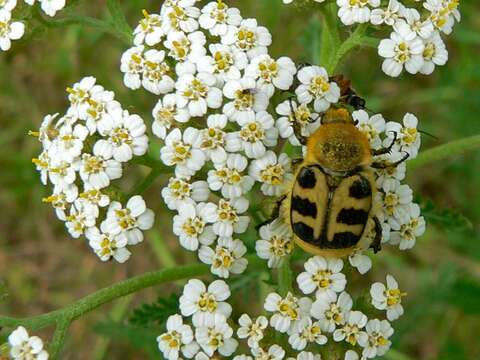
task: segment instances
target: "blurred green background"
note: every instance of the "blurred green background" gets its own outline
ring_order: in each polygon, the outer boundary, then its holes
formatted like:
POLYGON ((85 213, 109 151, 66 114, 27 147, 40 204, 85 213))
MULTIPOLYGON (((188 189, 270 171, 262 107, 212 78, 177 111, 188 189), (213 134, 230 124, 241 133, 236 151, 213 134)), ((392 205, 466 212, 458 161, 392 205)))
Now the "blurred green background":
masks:
MULTIPOLYGON (((48 192, 40 183, 30 159, 39 153, 39 143, 27 135, 28 130, 37 128, 45 114, 64 111, 67 105, 65 88, 87 74, 97 77, 99 83, 116 92, 118 98, 125 107, 149 120, 155 97, 142 90, 129 92, 123 85, 119 65, 120 55, 129 45, 108 33, 80 25, 41 24, 36 13, 23 40, 15 42, 11 51, 0 54, 0 238, 0 313, 16 316, 34 315, 60 307, 95 290, 122 279, 171 264, 171 260, 163 256, 161 235, 181 263, 195 260, 177 247, 176 241, 169 233, 172 214, 164 209, 160 197, 160 189, 166 178, 159 178, 146 195, 150 207, 157 212, 157 225, 144 243, 133 248, 134 255, 126 265, 100 263, 84 241, 70 239, 50 208, 40 201, 48 192)), ((375 258, 375 270, 369 273, 369 281, 383 281, 386 273, 393 273, 409 296, 405 300, 406 314, 395 323, 394 350, 387 358, 395 360, 420 359, 480 359, 480 262, 480 154, 476 152, 419 169, 409 175, 408 181, 418 196, 428 223, 428 231, 410 252, 385 251, 375 258)), ((406 111, 418 115, 421 129, 437 137, 423 137, 423 149, 464 137, 480 133, 480 17, 480 2, 472 0, 461 3, 462 21, 447 39, 450 60, 446 66, 437 69, 432 76, 404 76, 396 81, 381 74, 381 60, 372 48, 361 49, 351 54, 341 67, 341 72, 351 78, 357 91, 366 98, 369 109, 383 113, 387 119, 400 121, 406 111)), ((73 324, 62 359, 143 359, 154 350, 142 350, 153 334, 134 330, 128 340, 128 327, 121 333, 115 325, 131 315, 131 308, 142 302, 153 301, 160 292, 178 289, 179 284, 164 288, 154 288, 100 309, 73 324), (109 346, 107 338, 115 340, 109 346)), ((270 51, 275 56, 288 55, 297 61, 314 62, 318 57, 321 22, 318 10, 305 4, 285 6, 278 0, 242 0, 228 2, 241 9, 243 17, 255 17, 270 29, 275 39, 270 51)), ((57 21, 72 12, 99 18, 108 16, 104 0, 76 1, 74 8, 58 14, 57 21)), ((129 0, 120 2, 130 24, 134 26, 144 8, 151 12, 158 11, 162 1, 129 0)), ((132 184, 145 169, 132 167, 132 184)), ((40 333, 46 340, 52 335, 48 329, 40 333)), ((31 17, 30 8, 24 14, 31 17)))

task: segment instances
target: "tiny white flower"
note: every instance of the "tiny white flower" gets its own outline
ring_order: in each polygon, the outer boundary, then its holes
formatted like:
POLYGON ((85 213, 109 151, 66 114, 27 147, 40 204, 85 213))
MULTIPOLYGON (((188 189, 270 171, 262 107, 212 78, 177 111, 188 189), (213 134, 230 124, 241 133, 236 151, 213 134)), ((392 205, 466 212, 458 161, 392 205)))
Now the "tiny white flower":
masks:
POLYGON ((224 104, 223 111, 231 120, 241 123, 247 121, 253 118, 256 112, 267 110, 268 104, 268 97, 266 93, 257 89, 255 79, 248 77, 244 77, 238 80, 231 80, 226 83, 223 89, 224 96, 233 101, 224 104))
POLYGON ((368 337, 366 333, 367 332, 360 330, 364 328, 368 320, 366 315, 359 311, 350 311, 347 315, 345 320, 346 320, 342 327, 335 330, 333 334, 333 339, 338 342, 343 340, 350 344, 354 346, 358 343, 363 344, 367 343, 368 337))
POLYGON ((182 136, 180 129, 175 129, 169 133, 165 139, 165 145, 161 149, 161 159, 167 166, 175 166, 175 172, 176 176, 192 176, 199 170, 202 168, 205 162, 205 155, 202 150, 199 149, 201 138, 199 130, 189 127, 184 132, 182 136))
POLYGON ((313 66, 308 66, 303 68, 298 72, 297 76, 301 83, 301 84, 295 91, 300 103, 310 103, 314 100, 314 109, 318 112, 324 112, 329 108, 331 103, 337 103, 340 97, 340 89, 336 82, 330 82, 327 72, 323 67, 313 66))
POLYGON ((372 261, 369 256, 365 255, 359 250, 355 250, 349 257, 349 263, 358 270, 361 275, 362 273, 362 275, 366 273, 371 269, 372 265, 372 261))
POLYGON ((0 0, 0 10, 5 10, 11 12, 12 12, 17 5, 17 0, 0 0))
POLYGON ((232 307, 224 301, 230 297, 230 289, 226 283, 222 280, 215 280, 207 288, 203 282, 197 279, 191 279, 185 286, 181 297, 180 298, 180 310, 183 316, 193 316, 192 321, 194 326, 197 327, 204 323, 206 318, 216 315, 221 315, 228 318, 232 311, 232 307))
POLYGON ((189 325, 183 324, 183 320, 180 315, 176 314, 171 316, 167 319, 166 328, 167 332, 157 337, 158 346, 167 360, 175 360, 179 359, 179 353, 182 346, 190 344, 193 340, 193 331, 189 325))
POLYGON ((178 215, 175 216, 173 220, 173 233, 179 237, 180 245, 186 249, 191 251, 195 251, 199 248, 199 243, 209 245, 215 240, 215 236, 213 232, 212 227, 207 225, 216 221, 217 217, 217 207, 211 203, 202 203, 196 204, 185 202, 178 206, 178 215))
POLYGON ((171 71, 170 66, 165 61, 165 52, 161 50, 150 49, 143 54, 142 86, 148 91, 156 95, 165 94, 174 89, 174 80, 170 77, 171 71))
POLYGON ((291 329, 289 333, 289 338, 288 340, 293 349, 298 350, 302 350, 306 348, 309 344, 315 343, 319 345, 323 345, 327 342, 327 338, 322 332, 321 326, 319 322, 313 322, 310 317, 305 317, 296 323, 291 329))
POLYGON ((76 124, 74 127, 67 124, 63 124, 58 131, 58 135, 55 140, 51 151, 55 152, 55 158, 58 160, 63 160, 70 163, 77 157, 81 154, 84 146, 84 142, 87 137, 89 133, 86 127, 80 124, 76 124))
POLYGON ((82 206, 82 203, 77 203, 70 208, 70 212, 66 219, 65 225, 66 225, 68 231, 73 238, 78 238, 83 235, 86 229, 95 225, 96 221, 96 214, 90 207, 86 206, 82 206))
MULTIPOLYGON (((391 178, 395 179, 399 181, 405 179, 406 173, 406 162, 404 161, 399 164, 395 166, 389 166, 382 168, 375 169, 376 177, 377 175, 376 181, 377 187, 381 188, 386 180, 391 178)), ((405 152, 400 152, 400 145, 395 145, 389 154, 385 154, 375 158, 375 161, 386 164, 391 164, 401 160, 405 157, 405 152)))
POLYGON ((279 135, 283 138, 287 138, 292 145, 299 146, 301 145, 295 134, 295 127, 299 126, 300 133, 302 136, 307 137, 311 135, 320 125, 320 115, 310 110, 307 104, 299 104, 294 100, 286 100, 278 105, 276 108, 276 113, 280 115, 276 122, 276 126, 279 131, 279 135))
POLYGON ((104 121, 99 126, 99 131, 102 135, 107 137, 107 139, 102 139, 97 141, 94 146, 94 153, 99 154, 106 159, 112 158, 119 162, 128 162, 134 156, 140 156, 145 154, 148 148, 148 138, 145 133, 146 129, 144 122, 140 116, 128 113, 128 111, 124 111, 121 117, 111 118, 111 121, 104 121))
POLYGON ((255 360, 281 360, 283 359, 285 355, 285 351, 278 345, 274 344, 270 346, 268 350, 264 350, 262 347, 258 347, 251 349, 252 353, 255 357, 255 360))
POLYGON ((365 23, 370 21, 371 15, 371 7, 374 8, 380 6, 380 0, 337 0, 336 2, 339 7, 338 14, 343 24, 347 25, 351 25, 355 23, 365 23))
POLYGON ((248 175, 243 174, 248 164, 248 160, 243 156, 239 154, 229 154, 225 163, 214 163, 215 170, 209 170, 207 181, 211 190, 216 191, 220 190, 223 197, 228 199, 240 197, 250 191, 255 181, 248 175))
POLYGON ((223 237, 230 237, 233 233, 240 234, 246 231, 250 220, 250 217, 246 215, 240 215, 247 211, 249 204, 248 199, 241 197, 230 199, 220 199, 217 208, 217 217, 215 222, 213 225, 213 230, 216 235, 223 237))
POLYGON ((401 15, 405 7, 397 0, 389 0, 388 6, 384 9, 378 8, 372 10, 370 20, 373 25, 378 25, 385 24, 390 26, 394 25, 401 15))
POLYGON ((399 245, 399 250, 405 250, 410 249, 414 246, 416 242, 416 238, 424 234, 426 225, 424 218, 420 214, 420 207, 416 204, 412 203, 408 205, 408 219, 404 222, 396 223, 392 223, 392 232, 390 238, 389 243, 393 245, 399 245))
POLYGON ((66 212, 72 202, 73 203, 77 198, 78 194, 78 189, 73 183, 69 192, 54 190, 53 194, 49 196, 42 199, 43 203, 50 203, 55 210, 56 215, 59 220, 66 221, 67 216, 66 212))
POLYGON ((256 250, 257 254, 260 258, 268 260, 268 268, 276 268, 280 266, 287 255, 288 256, 293 250, 294 246, 293 239, 293 235, 288 225, 276 218, 274 221, 261 227, 259 231, 260 239, 256 241, 256 250))
POLYGON ((64 8, 66 4, 66 0, 39 0, 41 5, 41 8, 47 15, 52 17, 55 16, 58 11, 64 8))
POLYGON ((401 185, 399 181, 394 179, 386 179, 382 186, 382 191, 377 194, 381 198, 382 210, 390 225, 407 222, 408 217, 408 207, 413 198, 413 193, 410 187, 407 184, 401 185))
POLYGON ((200 147, 214 164, 223 163, 227 160, 227 154, 225 150, 226 141, 224 128, 225 128, 228 122, 228 118, 222 114, 216 114, 212 115, 209 115, 207 119, 207 128, 201 130, 201 143, 200 147))
POLYGON ((206 317, 203 322, 196 327, 195 336, 196 340, 206 354, 211 357, 217 350, 219 354, 225 357, 232 355, 235 351, 239 343, 232 337, 233 333, 233 329, 227 324, 225 316, 216 313, 214 316, 206 317))
POLYGON ((187 35, 182 32, 170 32, 167 37, 167 39, 164 43, 165 47, 171 51, 167 54, 176 60, 183 63, 188 61, 194 63, 199 59, 206 54, 206 50, 204 46, 206 42, 205 36, 200 30, 187 35))
POLYGON ((144 45, 133 47, 125 51, 122 55, 121 60, 121 64, 120 69, 124 76, 123 80, 126 87, 134 90, 138 89, 142 86, 142 82, 141 78, 144 70, 144 58, 143 54, 144 50, 144 45))
MULTIPOLYGON (((345 354, 344 360, 360 360, 360 357, 355 351, 351 350, 347 350, 345 354)), ((362 360, 366 359, 362 356, 361 360, 362 360)))
POLYGON ((101 189, 109 186, 111 181, 122 177, 122 167, 121 163, 115 160, 106 158, 99 154, 100 149, 96 148, 93 155, 85 153, 81 155, 81 159, 77 166, 79 167, 79 173, 84 183, 95 189, 101 189))
POLYGON ((121 104, 117 101, 114 100, 114 93, 111 91, 107 91, 97 91, 88 98, 86 107, 82 108, 82 112, 78 114, 81 119, 85 121, 85 125, 88 129, 91 135, 95 133, 98 127, 103 123, 112 121, 118 117, 122 117, 122 111, 121 104))
POLYGON ((287 57, 282 57, 277 60, 275 60, 265 53, 264 55, 260 55, 252 59, 252 60, 245 70, 245 75, 254 79, 257 80, 257 88, 266 93, 270 97, 272 96, 276 88, 283 90, 288 90, 293 82, 294 76, 296 73, 296 67, 293 61, 287 57))
POLYGON ((437 29, 448 35, 452 32, 455 21, 460 21, 461 16, 458 7, 460 2, 456 0, 452 1, 427 0, 423 2, 423 6, 430 12, 429 18, 435 27, 437 29))
POLYGON ((392 336, 394 331, 389 322, 385 320, 381 321, 377 319, 372 319, 374 320, 369 320, 366 326, 366 331, 368 335, 368 340, 364 343, 359 343, 360 346, 364 347, 362 354, 365 358, 374 358, 378 356, 383 356, 389 349, 391 345, 391 341, 387 340, 392 336))
POLYGON ((134 37, 134 45, 138 46, 143 44, 144 42, 149 46, 153 46, 161 42, 162 38, 166 35, 162 28, 162 17, 158 14, 149 14, 145 9, 143 11, 144 18, 140 20, 138 26, 135 28, 133 33, 134 37))
POLYGON ((341 273, 343 266, 343 262, 341 259, 333 258, 326 258, 319 256, 315 256, 306 261, 304 265, 306 271, 298 275, 297 280, 298 285, 304 294, 309 294, 316 291, 316 296, 319 297, 326 293, 328 294, 341 292, 345 289, 346 281, 345 275, 341 273))
POLYGON ((76 179, 76 175, 75 168, 72 163, 66 161, 55 159, 53 155, 51 158, 50 166, 48 170, 49 180, 59 191, 63 191, 73 184, 76 179))
POLYGON ((262 183, 261 190, 266 196, 279 196, 285 192, 285 186, 293 179, 293 175, 291 172, 291 162, 290 158, 287 154, 283 153, 278 156, 272 151, 267 151, 264 156, 256 160, 252 161, 249 171, 250 176, 261 183, 262 183))
POLYGON ((390 275, 387 275, 386 279, 387 285, 386 287, 383 283, 377 282, 371 285, 370 294, 372 298, 372 305, 376 308, 380 310, 386 310, 387 314, 387 318, 389 321, 393 321, 397 319, 404 314, 404 310, 401 304, 402 298, 407 295, 398 288, 398 284, 394 277, 390 275))
POLYGON ((395 24, 393 28, 400 32, 399 27, 405 27, 413 33, 413 35, 418 36, 424 39, 429 38, 432 34, 434 30, 434 26, 430 20, 421 20, 421 15, 416 9, 412 8, 404 8, 402 12, 403 19, 398 20, 395 24))
POLYGON ((101 261, 107 261, 113 258, 120 263, 124 263, 129 259, 131 252, 126 247, 129 240, 123 234, 113 235, 101 232, 97 227, 92 227, 87 230, 85 234, 89 242, 90 247, 93 249, 101 261))
POLYGON ((107 212, 107 217, 102 225, 102 231, 112 234, 112 235, 123 234, 127 237, 129 245, 134 245, 144 240, 142 230, 148 230, 153 226, 154 218, 154 214, 152 210, 146 208, 145 202, 141 196, 137 195, 130 198, 127 203, 124 209, 118 201, 111 202, 107 212))
POLYGON ((220 237, 217 241, 216 247, 213 249, 207 246, 202 246, 199 251, 198 255, 200 260, 204 263, 211 265, 211 272, 216 275, 223 278, 228 278, 231 272, 233 274, 239 274, 244 272, 248 264, 247 259, 243 258, 247 250, 242 241, 237 239, 234 240, 228 237, 220 237))
POLYGON ((37 336, 30 336, 25 328, 19 325, 8 337, 8 341, 10 346, 10 355, 12 359, 17 360, 28 360, 32 359, 39 360, 46 360, 50 357, 47 352, 43 347, 44 347, 42 340, 37 336))
POLYGON ((309 298, 305 297, 298 299, 290 291, 283 299, 278 293, 270 293, 265 300, 264 307, 268 312, 272 312, 273 314, 270 319, 270 325, 276 330, 282 333, 286 333, 299 321, 303 318, 309 315, 312 303, 309 298))
POLYGON ((274 126, 274 119, 267 111, 261 111, 251 118, 243 119, 238 122, 241 127, 240 131, 232 133, 226 134, 226 149, 233 152, 243 150, 246 156, 253 159, 257 159, 263 156, 266 152, 266 147, 272 147, 276 145, 278 138, 278 130, 274 126))
POLYGON ((347 292, 343 292, 337 297, 337 293, 328 293, 324 296, 317 298, 315 302, 312 304, 311 311, 311 315, 315 318, 319 320, 322 330, 333 333, 337 326, 341 326, 345 323, 347 314, 351 310, 353 303, 351 296, 347 292))
POLYGON ((248 314, 242 314, 238 321, 239 325, 237 332, 238 338, 243 339, 248 338, 248 345, 250 348, 254 348, 258 347, 258 343, 262 340, 264 336, 264 332, 268 326, 268 319, 264 316, 260 316, 255 319, 251 319, 248 314))
POLYGON ((154 134, 161 139, 164 140, 167 135, 167 133, 171 128, 176 126, 176 123, 186 123, 190 118, 190 114, 187 108, 179 108, 177 105, 177 96, 174 94, 166 94, 163 98, 159 100, 152 111, 154 121, 152 125, 152 130, 154 134))
POLYGON ((378 149, 382 147, 382 140, 380 136, 385 130, 385 120, 381 114, 376 114, 371 116, 364 110, 353 111, 352 115, 353 119, 358 122, 356 126, 360 129, 359 130, 365 134, 369 140, 372 149, 378 149))
POLYGON ((233 80, 237 80, 241 78, 241 71, 248 65, 248 59, 246 54, 230 46, 222 44, 209 44, 209 51, 211 55, 206 55, 198 59, 197 66, 199 72, 207 72, 216 76, 218 86, 223 86, 225 81, 233 80))
POLYGON ((417 74, 423 65, 423 59, 422 55, 424 50, 424 42, 407 28, 409 27, 401 26, 397 30, 392 32, 389 39, 383 39, 380 43, 378 49, 378 54, 385 59, 382 65, 382 70, 388 75, 394 77, 398 77, 405 67, 406 71, 412 74, 417 74))
POLYGON ((179 77, 176 84, 177 105, 179 108, 183 108, 187 107, 190 115, 193 117, 202 116, 206 114, 208 109, 218 109, 222 103, 222 94, 221 90, 215 87, 216 79, 213 75, 204 72, 194 75, 191 73, 186 73, 179 77))
POLYGON ((418 120, 416 116, 408 112, 403 119, 403 126, 396 122, 388 122, 386 125, 386 133, 389 138, 384 140, 386 144, 390 139, 396 135, 397 141, 396 139, 397 144, 401 146, 401 150, 407 152, 410 156, 410 158, 414 158, 417 156, 421 143, 421 138, 420 133, 417 128, 418 124, 418 120))
MULTIPOLYGON (((312 353, 313 352, 302 351, 296 356, 298 357, 290 357, 286 359, 288 360, 321 360, 321 355, 312 353)), ((318 2, 322 2, 317 0, 316 0, 318 2)))
POLYGON ((47 185, 49 175, 48 173, 50 169, 51 165, 51 160, 48 151, 44 151, 37 157, 39 158, 32 158, 32 163, 35 165, 36 169, 40 174, 41 181, 43 185, 47 185))
POLYGON ((234 26, 229 26, 227 33, 222 38, 222 43, 235 46, 238 50, 245 52, 250 59, 252 59, 259 55, 266 54, 267 52, 267 48, 272 42, 272 38, 269 30, 262 26, 258 26, 256 19, 243 19, 238 27, 234 26))
POLYGON ((203 181, 196 181, 192 182, 186 178, 178 177, 171 177, 167 186, 163 188, 161 193, 167 207, 171 210, 177 210, 181 207, 183 203, 189 203, 202 202, 207 200, 209 196, 209 191, 207 182, 203 181))
POLYGON ((421 69, 419 70, 421 74, 430 75, 434 70, 435 66, 441 66, 445 65, 448 59, 448 52, 445 45, 438 32, 434 32, 431 37, 425 40, 425 47, 422 55, 424 60, 424 63, 421 69))
POLYGON ((200 14, 200 10, 194 6, 196 0, 184 0, 170 6, 164 4, 162 7, 163 27, 164 32, 167 33, 174 31, 182 31, 188 33, 190 33, 198 29, 198 22, 197 20, 200 14))
POLYGON ((87 111, 90 106, 90 100, 94 95, 102 93, 106 90, 100 85, 96 84, 96 78, 91 76, 82 78, 79 82, 74 84, 71 88, 69 87, 66 89, 68 93, 68 98, 70 102, 72 111, 75 115, 83 118, 87 118, 87 111))
POLYGON ((211 35, 218 36, 226 35, 228 29, 228 25, 236 26, 240 25, 242 18, 238 9, 234 8, 230 8, 221 0, 208 2, 201 10, 202 13, 198 20, 201 27, 209 31, 211 35))

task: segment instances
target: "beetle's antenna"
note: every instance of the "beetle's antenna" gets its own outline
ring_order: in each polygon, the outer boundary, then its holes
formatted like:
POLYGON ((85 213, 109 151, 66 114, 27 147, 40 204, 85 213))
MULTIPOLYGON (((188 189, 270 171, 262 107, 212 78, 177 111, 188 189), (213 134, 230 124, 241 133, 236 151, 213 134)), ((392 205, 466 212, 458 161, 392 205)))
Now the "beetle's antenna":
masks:
POLYGON ((419 129, 418 128, 418 132, 419 132, 424 135, 426 135, 436 140, 437 141, 441 140, 436 136, 423 130, 419 129))

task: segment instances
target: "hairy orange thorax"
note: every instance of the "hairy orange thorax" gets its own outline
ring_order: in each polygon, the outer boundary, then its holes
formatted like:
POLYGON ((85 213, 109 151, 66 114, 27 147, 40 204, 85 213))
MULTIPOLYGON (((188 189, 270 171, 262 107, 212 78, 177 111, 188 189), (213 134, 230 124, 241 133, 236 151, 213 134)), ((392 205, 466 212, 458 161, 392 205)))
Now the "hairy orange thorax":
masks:
POLYGON ((348 110, 343 108, 332 108, 326 112, 322 120, 322 126, 308 138, 307 145, 307 152, 305 160, 310 163, 316 163, 329 170, 342 172, 352 170, 358 166, 370 164, 371 160, 371 151, 368 139, 362 132, 357 129, 353 120, 348 110))

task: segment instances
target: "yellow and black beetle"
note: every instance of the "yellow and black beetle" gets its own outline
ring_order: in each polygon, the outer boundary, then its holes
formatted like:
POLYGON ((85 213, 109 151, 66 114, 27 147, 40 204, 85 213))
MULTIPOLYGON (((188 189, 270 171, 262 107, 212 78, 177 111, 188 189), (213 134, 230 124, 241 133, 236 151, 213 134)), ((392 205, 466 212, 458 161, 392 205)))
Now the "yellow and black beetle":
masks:
POLYGON ((285 223, 289 224, 293 233, 295 243, 307 252, 318 255, 340 257, 347 256, 357 249, 373 248, 376 253, 381 247, 382 230, 381 225, 376 215, 377 207, 374 200, 376 190, 374 168, 383 168, 396 166, 407 158, 408 154, 396 163, 374 162, 374 156, 389 153, 396 139, 396 135, 389 147, 376 150, 371 149, 368 138, 357 127, 348 109, 344 107, 332 107, 323 115, 321 125, 310 137, 304 139, 296 133, 301 143, 306 145, 306 155, 296 167, 294 181, 290 184, 286 193, 279 201, 274 217, 280 216, 285 223))

